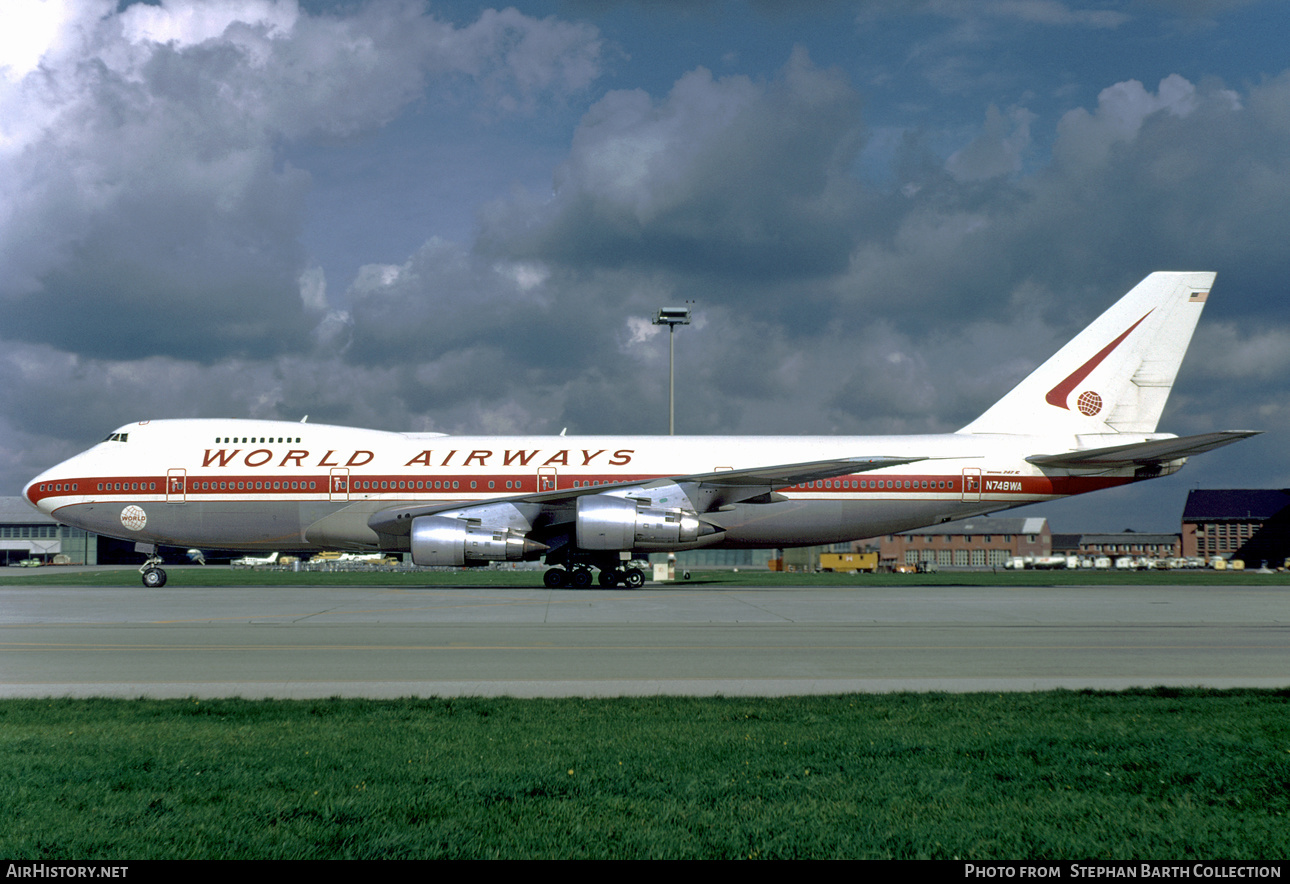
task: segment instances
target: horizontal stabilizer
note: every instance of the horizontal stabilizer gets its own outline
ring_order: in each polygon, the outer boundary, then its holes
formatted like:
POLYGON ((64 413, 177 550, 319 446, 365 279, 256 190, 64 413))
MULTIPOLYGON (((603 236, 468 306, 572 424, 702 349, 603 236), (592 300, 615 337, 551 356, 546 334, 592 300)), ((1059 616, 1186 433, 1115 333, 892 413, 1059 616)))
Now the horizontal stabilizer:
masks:
POLYGON ((1033 455, 1024 459, 1028 462, 1041 467, 1083 469, 1121 468, 1162 463, 1202 453, 1257 435, 1261 431, 1223 431, 1183 437, 1178 437, 1132 444, 1045 455, 1033 455))

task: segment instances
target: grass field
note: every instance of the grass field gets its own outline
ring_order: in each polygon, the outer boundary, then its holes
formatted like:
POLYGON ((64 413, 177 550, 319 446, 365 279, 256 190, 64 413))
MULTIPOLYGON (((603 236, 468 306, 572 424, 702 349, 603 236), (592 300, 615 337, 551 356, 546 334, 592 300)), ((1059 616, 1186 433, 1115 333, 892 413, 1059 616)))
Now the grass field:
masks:
MULTIPOLYGON (((805 586, 823 587, 900 586, 962 586, 1159 585, 1163 586, 1220 585, 1290 586, 1290 572, 1260 574, 1253 571, 1218 572, 1214 571, 966 571, 905 575, 899 574, 777 573, 760 570, 714 570, 692 572, 692 580, 677 580, 673 586, 719 587, 756 586, 772 587, 805 586)), ((284 570, 255 570, 210 566, 204 567, 168 567, 169 587, 206 586, 394 585, 399 586, 542 586, 542 571, 475 569, 456 570, 295 572, 284 570)), ((0 585, 38 585, 44 583, 77 586, 141 586, 139 573, 133 568, 91 570, 76 568, 47 567, 38 569, 0 568, 0 585)))
POLYGON ((1290 855, 1290 697, 1288 691, 1157 691, 974 695, 905 694, 768 699, 452 700, 358 701, 0 701, 0 788, 7 814, 0 828, 0 855, 15 859, 491 857, 710 858, 1037 858, 1284 859, 1290 855))

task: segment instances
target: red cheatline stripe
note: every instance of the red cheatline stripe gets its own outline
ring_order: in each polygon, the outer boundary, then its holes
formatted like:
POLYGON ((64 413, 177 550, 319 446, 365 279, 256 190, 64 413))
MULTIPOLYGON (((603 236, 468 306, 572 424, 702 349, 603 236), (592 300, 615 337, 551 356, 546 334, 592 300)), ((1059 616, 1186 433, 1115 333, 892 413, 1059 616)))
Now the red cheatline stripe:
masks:
MULTIPOLYGON (((458 476, 445 480, 459 487, 425 488, 433 479, 389 476, 350 477, 349 497, 388 497, 392 495, 435 497, 470 495, 499 496, 536 492, 536 479, 488 476, 471 479, 458 476), (416 481, 424 483, 422 488, 415 488, 416 481), (486 487, 489 480, 494 482, 494 488, 486 487)), ((855 495, 882 498, 899 496, 958 495, 962 492, 961 476, 923 474, 856 479, 849 477, 790 486, 783 490, 799 495, 826 497, 830 495, 855 495), (852 487, 863 482, 866 487, 852 487)), ((312 498, 331 495, 329 475, 302 478, 262 477, 249 480, 243 477, 217 479, 189 477, 185 487, 171 496, 189 499, 267 496, 288 497, 306 495, 312 498), (244 486, 258 481, 271 487, 235 487, 240 480, 244 486)), ((159 499, 165 499, 168 476, 80 477, 31 487, 32 502, 51 497, 121 498, 136 499, 140 494, 159 499)), ((977 478, 979 492, 984 496, 1075 494, 1130 483, 1131 477, 1076 477, 1006 476, 986 474, 977 478)), ((561 490, 574 490, 574 477, 562 478, 561 490)), ((626 481, 622 477, 606 476, 596 481, 611 483, 626 481)), ((579 476, 577 490, 582 491, 592 479, 579 476)), ((635 476, 631 481, 648 481, 650 477, 635 476)))

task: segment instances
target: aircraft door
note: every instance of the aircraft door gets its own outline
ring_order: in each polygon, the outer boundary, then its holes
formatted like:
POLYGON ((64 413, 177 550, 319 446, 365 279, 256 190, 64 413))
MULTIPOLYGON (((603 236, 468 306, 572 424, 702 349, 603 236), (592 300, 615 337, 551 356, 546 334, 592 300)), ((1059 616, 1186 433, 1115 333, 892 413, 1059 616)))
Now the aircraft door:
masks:
POLYGON ((350 481, 348 468, 341 468, 332 468, 330 472, 330 480, 329 499, 333 501, 349 501, 349 493, 350 481))
POLYGON ((555 467, 541 467, 538 469, 537 482, 538 492, 554 491, 558 490, 557 485, 557 473, 555 467))
POLYGON ((981 501, 981 471, 977 468, 963 469, 962 480, 962 501, 981 501))
POLYGON ((169 469, 167 473, 166 486, 166 503, 186 503, 186 469, 169 469))

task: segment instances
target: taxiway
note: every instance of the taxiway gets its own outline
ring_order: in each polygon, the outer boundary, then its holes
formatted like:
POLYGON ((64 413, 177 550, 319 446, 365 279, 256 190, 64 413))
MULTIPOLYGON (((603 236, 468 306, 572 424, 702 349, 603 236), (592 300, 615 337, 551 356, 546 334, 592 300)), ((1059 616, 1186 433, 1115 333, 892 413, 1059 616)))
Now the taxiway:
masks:
POLYGON ((162 589, 48 586, 0 586, 0 696, 218 697, 449 696, 779 695, 885 691, 1008 691, 1146 686, 1279 687, 1290 685, 1290 587, 1093 587, 708 588, 685 584, 648 586, 638 591, 519 588, 266 587, 186 588, 174 583, 162 589))

